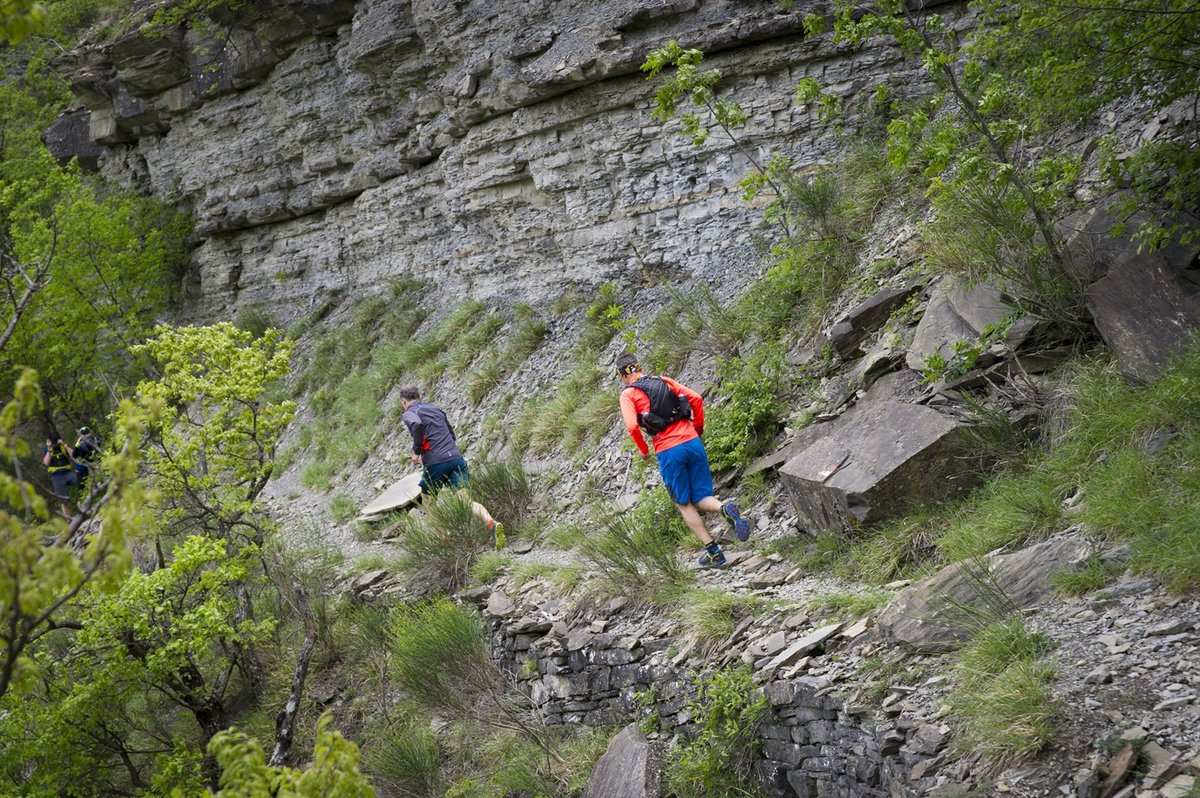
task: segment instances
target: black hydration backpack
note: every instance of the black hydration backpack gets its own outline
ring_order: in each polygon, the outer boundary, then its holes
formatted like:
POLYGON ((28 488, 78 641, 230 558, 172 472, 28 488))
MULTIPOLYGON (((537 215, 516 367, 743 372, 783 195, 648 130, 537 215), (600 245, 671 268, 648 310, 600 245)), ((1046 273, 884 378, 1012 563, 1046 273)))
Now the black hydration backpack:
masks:
POLYGON ((650 376, 644 376, 633 382, 630 386, 641 390, 650 401, 650 410, 644 413, 639 413, 637 420, 639 425, 653 435, 659 434, 678 421, 692 418, 691 406, 685 397, 675 394, 662 378, 650 376))

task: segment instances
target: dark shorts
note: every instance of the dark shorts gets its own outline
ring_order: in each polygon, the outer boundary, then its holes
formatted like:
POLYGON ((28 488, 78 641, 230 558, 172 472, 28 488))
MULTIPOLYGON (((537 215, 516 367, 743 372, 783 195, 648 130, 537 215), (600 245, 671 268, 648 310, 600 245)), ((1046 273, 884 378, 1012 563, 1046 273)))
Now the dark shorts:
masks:
POLYGON ((673 500, 680 505, 698 502, 705 498, 712 496, 714 491, 709 463, 702 441, 698 437, 657 453, 658 467, 664 483, 673 500))
POLYGON ((50 476, 54 496, 62 500, 69 500, 69 487, 80 487, 80 478, 77 472, 72 469, 50 474, 50 476))
POLYGON ((450 461, 424 466, 419 486, 423 494, 430 494, 448 485, 457 488, 464 486, 468 480, 468 467, 465 459, 460 457, 450 461))

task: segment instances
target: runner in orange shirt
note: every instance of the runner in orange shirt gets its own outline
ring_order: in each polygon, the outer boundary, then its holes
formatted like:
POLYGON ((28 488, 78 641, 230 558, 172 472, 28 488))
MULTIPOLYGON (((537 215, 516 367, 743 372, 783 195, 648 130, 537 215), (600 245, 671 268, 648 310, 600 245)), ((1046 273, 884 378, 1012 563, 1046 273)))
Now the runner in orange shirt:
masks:
POLYGON ((750 534, 750 522, 740 514, 738 506, 733 501, 723 502, 715 497, 709 463, 701 438, 704 426, 703 399, 697 392, 669 378, 644 375, 635 355, 626 351, 617 357, 616 366, 618 376, 626 387, 620 394, 620 405, 625 426, 644 459, 650 454, 642 430, 650 433, 661 476, 684 521, 706 547, 700 558, 700 567, 724 566, 726 559, 720 547, 709 534, 700 512, 720 512, 731 525, 738 539, 745 542, 750 534))

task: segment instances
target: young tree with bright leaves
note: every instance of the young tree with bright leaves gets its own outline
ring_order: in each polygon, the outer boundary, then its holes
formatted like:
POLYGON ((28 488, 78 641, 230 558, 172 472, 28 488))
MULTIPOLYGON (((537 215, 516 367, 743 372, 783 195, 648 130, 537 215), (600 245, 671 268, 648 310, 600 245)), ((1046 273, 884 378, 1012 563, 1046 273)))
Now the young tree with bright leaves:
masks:
POLYGON ((204 782, 215 786, 216 761, 201 755, 209 741, 231 723, 231 698, 247 688, 247 677, 237 669, 242 650, 269 637, 275 622, 242 620, 234 586, 252 572, 255 553, 250 547, 230 556, 227 542, 193 535, 174 547, 170 564, 147 573, 132 571, 115 592, 84 594, 74 619, 79 629, 64 645, 40 648, 35 660, 40 675, 38 688, 27 693, 0 722, 0 746, 22 775, 6 774, 30 794, 57 793, 91 773, 86 788, 72 787, 74 794, 109 795, 131 788, 145 789, 165 771, 197 791, 204 782))
POLYGON ((209 745, 209 751, 215 755, 222 770, 219 790, 213 798, 374 798, 375 792, 358 768, 360 757, 358 747, 331 728, 332 715, 326 713, 318 720, 316 740, 311 766, 305 771, 287 767, 267 765, 261 745, 235 729, 219 734, 209 745))
POLYGON ((169 532, 198 532, 234 542, 261 546, 272 527, 258 506, 258 498, 270 478, 279 439, 295 412, 295 402, 271 398, 270 391, 288 371, 293 344, 279 329, 270 329, 258 338, 227 323, 203 327, 159 328, 147 343, 134 347, 135 353, 150 356, 162 377, 140 383, 138 395, 162 404, 163 414, 152 430, 145 458, 160 499, 159 511, 169 532))

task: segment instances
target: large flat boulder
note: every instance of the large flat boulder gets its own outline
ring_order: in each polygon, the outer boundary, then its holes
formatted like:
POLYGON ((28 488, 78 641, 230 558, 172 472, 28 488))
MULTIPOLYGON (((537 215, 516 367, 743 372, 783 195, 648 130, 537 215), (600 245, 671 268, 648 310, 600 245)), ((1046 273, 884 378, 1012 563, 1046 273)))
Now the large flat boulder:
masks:
POLYGON ((605 753, 597 763, 582 794, 582 798, 657 798, 661 795, 660 780, 660 768, 649 742, 634 722, 627 726, 612 739, 605 753))
POLYGON ((1056 570, 1078 566, 1092 554, 1092 546, 1084 537, 1064 535, 1009 554, 992 554, 974 563, 961 563, 948 566, 897 594, 877 618, 877 626, 894 641, 918 651, 934 653, 950 650, 970 632, 963 622, 962 605, 986 610, 1000 602, 1010 602, 1013 607, 1021 609, 1035 605, 1052 589, 1051 576, 1056 570))
POLYGON ((360 511, 360 519, 370 518, 391 511, 404 509, 414 504, 421 494, 419 484, 421 477, 421 472, 417 471, 404 477, 389 487, 360 511))
MULTIPOLYGON (((919 371, 925 368, 926 359, 937 352, 950 361, 955 343, 962 340, 977 342, 989 327, 1000 326, 1014 314, 1013 306, 1005 302, 1003 290, 995 284, 982 282, 969 286, 949 278, 940 281, 934 289, 908 350, 906 358, 909 367, 919 371)), ((1036 323, 1032 319, 1022 318, 1015 321, 1009 326, 1005 340, 1010 346, 1018 347, 1036 323)))
POLYGON ((1184 278, 1181 273, 1162 253, 1136 254, 1125 256, 1105 276, 1088 287, 1087 300, 1094 322, 1105 342, 1115 353, 1120 370, 1128 377, 1142 382, 1154 379, 1200 326, 1200 286, 1184 278))
POLYGON ((927 407, 904 402, 883 391, 871 391, 861 402, 832 423, 821 425, 824 434, 784 464, 780 470, 787 493, 801 523, 809 532, 842 531, 898 515, 915 504, 948 498, 975 485, 978 468, 964 458, 960 440, 963 423, 927 407))

